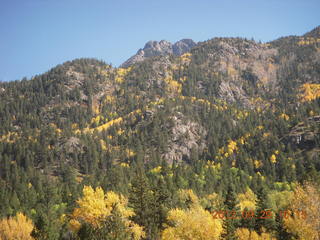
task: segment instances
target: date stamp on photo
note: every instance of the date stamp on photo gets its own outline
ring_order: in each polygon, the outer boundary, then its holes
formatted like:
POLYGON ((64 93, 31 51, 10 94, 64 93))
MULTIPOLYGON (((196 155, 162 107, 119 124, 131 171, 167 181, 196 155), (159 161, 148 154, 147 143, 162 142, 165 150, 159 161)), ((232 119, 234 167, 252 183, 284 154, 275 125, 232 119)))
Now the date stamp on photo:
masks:
MULTIPOLYGON (((259 211, 249 210, 240 211, 230 210, 216 210, 212 212, 211 213, 214 219, 272 219, 276 214, 277 213, 272 210, 268 209, 259 211)), ((280 218, 288 219, 291 216, 293 216, 300 219, 306 219, 307 215, 306 211, 302 210, 288 211, 290 210, 282 210, 278 212, 280 218)))

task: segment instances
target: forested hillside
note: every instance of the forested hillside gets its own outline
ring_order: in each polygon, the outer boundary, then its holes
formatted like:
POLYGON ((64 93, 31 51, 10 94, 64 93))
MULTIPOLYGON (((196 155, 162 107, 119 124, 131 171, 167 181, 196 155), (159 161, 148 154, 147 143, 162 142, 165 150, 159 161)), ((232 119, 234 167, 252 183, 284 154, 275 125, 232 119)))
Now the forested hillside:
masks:
POLYGON ((162 239, 166 240, 175 239, 320 239, 320 154, 320 26, 305 35, 284 37, 266 44, 241 38, 217 38, 198 43, 188 52, 181 55, 165 54, 147 57, 124 68, 116 68, 96 59, 77 59, 57 66, 45 73, 29 79, 0 83, 0 218, 0 239, 51 239, 162 239))

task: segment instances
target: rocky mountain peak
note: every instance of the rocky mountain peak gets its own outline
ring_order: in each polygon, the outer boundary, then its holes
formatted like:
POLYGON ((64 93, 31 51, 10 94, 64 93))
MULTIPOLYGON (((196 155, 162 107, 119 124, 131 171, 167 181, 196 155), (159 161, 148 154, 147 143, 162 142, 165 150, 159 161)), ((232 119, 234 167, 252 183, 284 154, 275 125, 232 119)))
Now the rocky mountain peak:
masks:
POLYGON ((173 50, 173 54, 177 56, 179 56, 189 51, 192 47, 196 46, 196 43, 191 39, 183 39, 173 44, 172 48, 173 50))
POLYGON ((120 66, 123 67, 128 67, 133 64, 144 60, 147 58, 157 56, 164 56, 174 54, 172 55, 179 56, 186 52, 191 51, 189 50, 197 44, 191 39, 183 39, 173 44, 170 42, 165 40, 157 41, 148 41, 145 45, 143 49, 139 49, 136 54, 131 57, 120 66))

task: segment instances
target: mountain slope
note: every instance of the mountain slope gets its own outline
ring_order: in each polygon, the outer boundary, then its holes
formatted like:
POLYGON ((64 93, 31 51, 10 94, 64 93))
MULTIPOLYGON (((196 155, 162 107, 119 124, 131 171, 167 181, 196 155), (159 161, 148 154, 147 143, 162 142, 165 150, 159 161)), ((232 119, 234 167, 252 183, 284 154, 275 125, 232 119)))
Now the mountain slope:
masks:
MULTIPOLYGON (((34 234, 37 239, 75 239, 73 230, 68 227, 84 186, 100 186, 109 194, 107 199, 98 188, 94 190, 86 187, 84 193, 90 211, 95 211, 97 201, 104 209, 106 199, 114 204, 127 202, 124 198, 116 196, 114 192, 129 196, 129 204, 137 214, 150 214, 141 218, 152 223, 161 222, 155 227, 144 223, 150 239, 158 239, 168 216, 168 210, 189 212, 190 206, 210 217, 209 211, 224 209, 226 199, 238 199, 241 207, 258 208, 261 204, 269 209, 287 209, 292 191, 299 182, 308 181, 320 185, 320 40, 319 27, 305 35, 284 37, 267 43, 261 43, 241 38, 216 38, 195 44, 190 40, 182 40, 174 44, 165 41, 150 42, 119 69, 94 59, 77 59, 57 66, 45 73, 28 80, 0 83, 0 216, 4 218, 22 211, 33 220, 37 229, 34 234), (135 199, 147 200, 142 210, 136 207, 135 199), (268 195, 261 192, 267 188, 268 195)), ((263 225, 270 235, 282 236, 284 230, 263 225)), ((123 229, 116 218, 110 230, 123 229)), ((77 234, 92 232, 86 224, 77 234)), ((84 221, 79 218, 80 222, 72 222, 79 227, 84 221)), ((285 227, 278 222, 274 222, 274 226, 285 227)), ((240 227, 248 227, 245 222, 240 227)))

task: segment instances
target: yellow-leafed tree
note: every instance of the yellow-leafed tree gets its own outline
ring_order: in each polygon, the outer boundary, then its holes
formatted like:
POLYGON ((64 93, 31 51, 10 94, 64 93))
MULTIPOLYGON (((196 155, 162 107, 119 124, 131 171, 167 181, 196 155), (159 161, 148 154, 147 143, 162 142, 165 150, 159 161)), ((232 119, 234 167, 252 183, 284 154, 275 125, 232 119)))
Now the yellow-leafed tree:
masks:
POLYGON ((260 235, 256 232, 252 230, 250 230, 246 228, 238 228, 236 232, 236 234, 239 240, 276 240, 276 238, 274 238, 268 233, 264 233, 264 232, 260 235))
POLYGON ((253 191, 249 188, 248 187, 246 191, 247 192, 238 194, 239 204, 239 206, 242 212, 244 210, 247 208, 249 210, 254 210, 256 209, 256 205, 255 204, 257 200, 257 198, 253 191))
POLYGON ((312 101, 320 97, 320 84, 304 83, 300 88, 300 96, 299 96, 301 101, 304 102, 312 101))
POLYGON ((214 219, 210 212, 206 211, 199 203, 197 196, 193 194, 191 190, 184 190, 179 193, 183 199, 181 200, 189 200, 191 203, 187 209, 173 209, 169 211, 167 219, 170 225, 162 232, 162 240, 194 240, 219 239, 222 231, 222 223, 220 219, 214 219))
POLYGON ((73 232, 77 233, 83 224, 90 225, 93 229, 97 229, 102 228, 104 221, 118 217, 122 223, 125 228, 125 230, 128 234, 133 236, 131 239, 138 240, 145 236, 145 234, 142 227, 129 220, 129 217, 133 217, 134 213, 131 209, 126 206, 128 202, 126 198, 111 191, 105 193, 101 187, 94 189, 90 186, 85 186, 83 190, 83 197, 78 200, 77 203, 80 206, 74 210, 71 216, 70 227, 73 232))
POLYGON ((15 217, 11 217, 4 219, 0 220, 0 240, 32 240, 35 238, 31 237, 31 233, 33 230, 34 226, 31 220, 21 213, 18 213, 15 217))
POLYGON ((295 235, 302 240, 319 240, 320 238, 320 194, 318 189, 310 183, 306 183, 305 186, 298 186, 295 190, 293 198, 291 203, 289 207, 293 216, 287 217, 289 218, 284 218, 284 222, 285 226, 289 232, 295 235))

